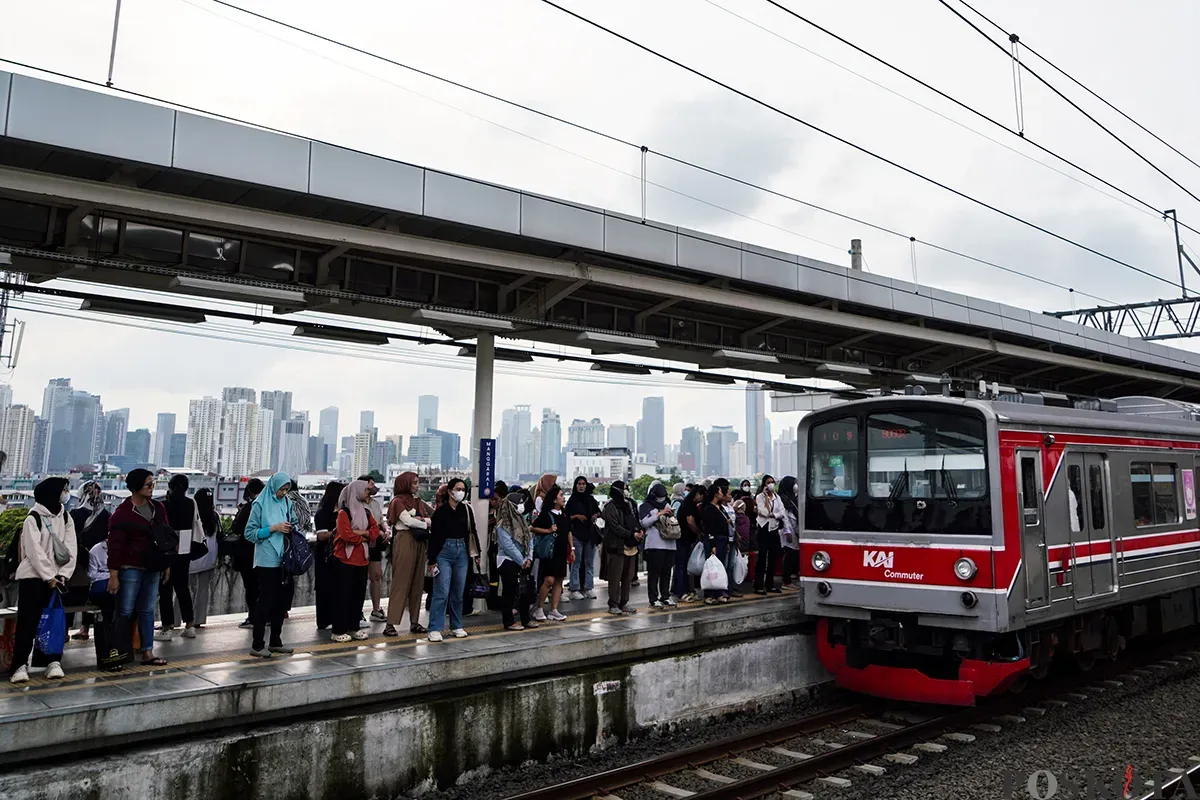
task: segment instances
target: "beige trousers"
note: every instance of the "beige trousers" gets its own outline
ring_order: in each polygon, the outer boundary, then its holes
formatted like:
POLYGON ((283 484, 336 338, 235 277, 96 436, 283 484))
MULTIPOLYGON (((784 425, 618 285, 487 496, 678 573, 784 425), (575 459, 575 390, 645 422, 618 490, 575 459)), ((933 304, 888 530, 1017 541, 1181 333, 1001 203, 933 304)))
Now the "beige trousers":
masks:
POLYGON ((420 623, 420 608, 427 562, 427 543, 417 541, 410 531, 396 532, 392 547, 392 576, 387 616, 388 624, 394 626, 399 624, 407 607, 410 618, 410 626, 420 623))

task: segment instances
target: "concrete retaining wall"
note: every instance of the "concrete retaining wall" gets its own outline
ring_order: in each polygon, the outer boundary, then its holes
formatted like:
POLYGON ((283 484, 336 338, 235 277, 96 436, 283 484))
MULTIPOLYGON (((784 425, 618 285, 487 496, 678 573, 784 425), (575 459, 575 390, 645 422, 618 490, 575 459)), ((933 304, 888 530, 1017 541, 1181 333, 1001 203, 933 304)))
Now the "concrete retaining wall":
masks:
POLYGON ((177 800, 250 800, 254 798, 391 798, 419 786, 451 785, 466 773, 487 765, 513 764, 558 754, 578 754, 651 728, 784 703, 829 679, 816 660, 810 636, 783 635, 629 665, 593 669, 550 679, 530 680, 478 693, 460 693, 337 718, 307 720, 234 734, 199 737, 164 746, 135 748, 119 754, 14 770, 0 777, 0 796, 8 800, 167 797, 177 800))

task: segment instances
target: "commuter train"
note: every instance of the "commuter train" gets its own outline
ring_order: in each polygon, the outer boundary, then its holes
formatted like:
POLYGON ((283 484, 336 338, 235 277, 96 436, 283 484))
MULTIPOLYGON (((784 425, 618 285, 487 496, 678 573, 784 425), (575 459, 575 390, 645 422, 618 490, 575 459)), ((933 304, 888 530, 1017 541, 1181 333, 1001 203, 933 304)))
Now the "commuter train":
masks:
POLYGON ((840 686, 869 695, 938 704, 973 705, 979 697, 1014 690, 1046 675, 1053 659, 1070 659, 1085 672, 1101 657, 1114 658, 1135 636, 1170 632, 1196 623, 1200 596, 1200 543, 1195 472, 1200 451, 1200 416, 1181 404, 1147 398, 1123 398, 1093 410, 1024 402, 904 395, 852 401, 807 415, 801 426, 798 448, 808 476, 801 497, 801 558, 805 611, 817 620, 818 655, 840 686))

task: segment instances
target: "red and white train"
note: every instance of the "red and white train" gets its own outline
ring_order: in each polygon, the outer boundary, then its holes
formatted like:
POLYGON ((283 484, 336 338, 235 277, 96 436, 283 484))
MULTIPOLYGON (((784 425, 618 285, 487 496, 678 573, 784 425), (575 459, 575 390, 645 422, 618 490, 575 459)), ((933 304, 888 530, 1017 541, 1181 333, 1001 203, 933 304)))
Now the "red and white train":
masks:
POLYGON ((841 404, 805 416, 798 439, 808 484, 801 494, 801 558, 806 612, 817 619, 820 660, 842 687, 874 696, 962 706, 1044 676, 1054 658, 1071 658, 1085 671, 1100 657, 1114 657, 1137 635, 1172 631, 1196 623, 1200 598, 1200 543, 1195 472, 1200 451, 1200 423, 1188 407, 1145 397, 1104 402, 1106 410, 930 396, 886 396, 841 404))

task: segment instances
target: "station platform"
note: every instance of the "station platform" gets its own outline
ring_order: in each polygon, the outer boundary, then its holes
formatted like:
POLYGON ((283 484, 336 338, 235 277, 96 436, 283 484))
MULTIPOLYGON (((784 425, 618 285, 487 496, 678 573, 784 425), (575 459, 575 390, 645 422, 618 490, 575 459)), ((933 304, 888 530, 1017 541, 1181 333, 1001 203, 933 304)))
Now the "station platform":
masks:
POLYGON ((156 643, 155 654, 170 661, 166 667, 129 666, 118 674, 96 672, 92 642, 70 642, 64 657, 65 680, 49 681, 37 669, 28 685, 0 684, 0 765, 30 764, 68 753, 74 757, 91 750, 109 750, 145 742, 160 743, 172 737, 300 719, 468 688, 472 690, 533 677, 545 678, 574 669, 633 661, 776 633, 799 633, 804 619, 799 591, 764 597, 749 594, 724 605, 683 604, 670 611, 647 610, 644 586, 634 590, 635 615, 609 616, 604 591, 596 591, 600 599, 572 601, 559 606, 569 619, 520 632, 503 631, 498 611, 482 611, 464 621, 470 637, 430 644, 426 635, 407 634, 407 619, 401 637, 382 637, 383 623, 372 624, 369 639, 346 644, 331 643, 329 633, 316 630, 313 607, 292 609, 282 639, 296 654, 263 659, 249 656, 251 631, 237 627, 244 616, 212 617, 196 638, 156 643))

